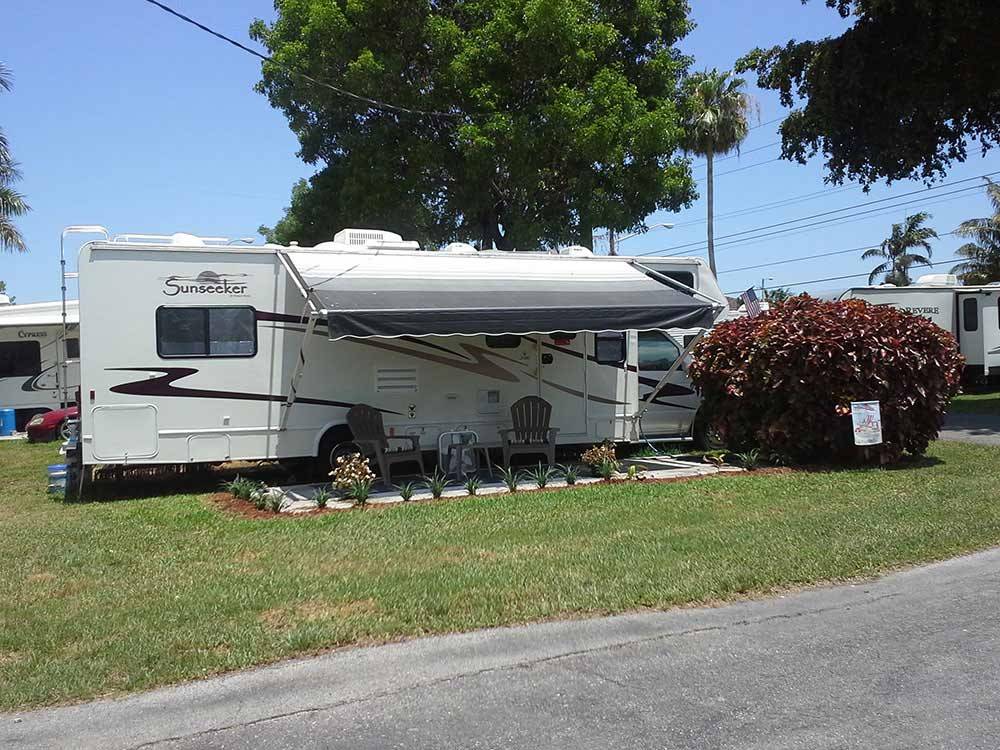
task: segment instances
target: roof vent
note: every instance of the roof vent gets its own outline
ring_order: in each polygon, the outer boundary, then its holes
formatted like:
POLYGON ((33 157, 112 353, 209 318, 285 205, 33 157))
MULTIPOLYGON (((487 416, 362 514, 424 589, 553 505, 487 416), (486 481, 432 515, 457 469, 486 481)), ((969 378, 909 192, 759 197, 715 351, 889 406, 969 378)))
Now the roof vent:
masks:
POLYGON ((470 244, 461 242, 453 242, 442 248, 441 252, 456 254, 475 254, 478 252, 475 247, 470 244))
POLYGON ((171 245, 188 246, 203 246, 206 244, 202 238, 188 233, 179 232, 171 235, 170 238, 171 245))
POLYGON ((957 286, 959 283, 957 276, 952 274, 927 274, 919 277, 915 284, 919 286, 957 286))
POLYGON ((397 234, 382 230, 357 229, 349 228, 340 231, 335 236, 333 242, 339 244, 360 247, 388 242, 402 242, 401 236, 397 234))
POLYGON ((559 254, 564 255, 578 257, 590 257, 594 255, 593 251, 590 249, 580 245, 574 245, 559 249, 559 254))
POLYGON ((8 306, 12 304, 10 299, 8 295, 4 294, 0 294, 0 306, 8 306))

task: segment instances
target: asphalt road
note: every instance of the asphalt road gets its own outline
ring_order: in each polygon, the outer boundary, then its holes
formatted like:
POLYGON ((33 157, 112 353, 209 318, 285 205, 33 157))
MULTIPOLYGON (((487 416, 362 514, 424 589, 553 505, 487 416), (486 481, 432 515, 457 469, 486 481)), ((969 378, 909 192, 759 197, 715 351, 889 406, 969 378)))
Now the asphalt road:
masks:
POLYGON ((944 427, 940 434, 939 439, 969 442, 990 445, 1000 445, 1000 416, 992 415, 968 414, 949 414, 946 419, 944 427))
POLYGON ((892 575, 876 582, 804 591, 793 595, 726 606, 537 625, 425 639, 381 647, 345 651, 126 698, 0 717, 0 747, 5 748, 290 748, 531 748, 765 748, 769 750, 833 748, 997 748, 1000 738, 1000 549, 892 575))

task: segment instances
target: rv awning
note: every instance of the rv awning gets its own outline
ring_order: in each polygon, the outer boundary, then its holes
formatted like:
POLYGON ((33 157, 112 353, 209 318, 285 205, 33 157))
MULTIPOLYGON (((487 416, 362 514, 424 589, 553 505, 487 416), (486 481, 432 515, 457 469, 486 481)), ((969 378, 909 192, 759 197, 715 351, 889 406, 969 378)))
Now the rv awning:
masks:
POLYGON ((369 256, 297 253, 288 255, 308 287, 321 314, 327 319, 330 339, 380 337, 524 334, 562 332, 609 331, 710 327, 715 315, 711 304, 650 277, 625 261, 554 256, 468 255, 433 253, 369 256))

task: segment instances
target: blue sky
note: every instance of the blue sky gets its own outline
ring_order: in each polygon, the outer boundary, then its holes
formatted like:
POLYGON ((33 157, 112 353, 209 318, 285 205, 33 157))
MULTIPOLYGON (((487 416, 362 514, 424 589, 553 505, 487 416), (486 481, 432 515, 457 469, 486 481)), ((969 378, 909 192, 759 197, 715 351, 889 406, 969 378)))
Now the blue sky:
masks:
MULTIPOLYGON (((61 228, 71 224, 102 224, 117 232, 170 233, 176 231, 236 237, 254 235, 258 225, 274 223, 287 203, 291 183, 313 171, 294 156, 298 146, 283 117, 253 90, 260 67, 248 56, 138 0, 49 1, 16 0, 5 12, 5 45, 0 57, 14 72, 14 93, 0 96, 0 120, 25 175, 20 187, 35 210, 19 223, 31 249, 27 255, 0 255, 0 277, 21 303, 58 297, 58 250, 61 228)), ((925 208, 933 214, 932 225, 944 234, 963 219, 988 214, 988 204, 981 190, 945 195, 956 188, 944 188, 908 198, 910 205, 873 204, 868 215, 757 240, 754 232, 719 242, 718 261, 722 288, 731 292, 756 284, 780 285, 863 272, 870 266, 855 253, 818 257, 824 253, 875 244, 909 213, 925 208), (737 270, 764 263, 776 263, 766 268, 737 270)), ((755 127, 743 148, 743 155, 717 164, 717 238, 923 188, 920 182, 875 187, 867 196, 856 185, 834 190, 824 182, 821 159, 804 166, 778 161, 776 124, 755 127), (788 199, 798 201, 729 217, 725 215, 788 199)), ((730 66, 749 48, 839 33, 846 23, 819 0, 803 5, 797 0, 693 0, 696 29, 681 45, 696 58, 695 69, 730 66)), ((622 243, 622 253, 699 251, 703 247, 705 206, 702 201, 677 214, 651 216, 649 222, 675 222, 673 230, 657 230, 622 243)), ((242 40, 252 18, 274 16, 270 0, 171 0, 175 8, 242 40)), ((947 182, 1000 170, 1000 156, 972 151, 968 163, 953 166, 947 182)), ((784 115, 775 95, 752 88, 760 106, 761 124, 784 115)), ((960 240, 947 236, 934 245, 935 259, 951 259, 960 240)), ((796 290, 819 292, 845 288, 861 279, 795 286, 796 290)))

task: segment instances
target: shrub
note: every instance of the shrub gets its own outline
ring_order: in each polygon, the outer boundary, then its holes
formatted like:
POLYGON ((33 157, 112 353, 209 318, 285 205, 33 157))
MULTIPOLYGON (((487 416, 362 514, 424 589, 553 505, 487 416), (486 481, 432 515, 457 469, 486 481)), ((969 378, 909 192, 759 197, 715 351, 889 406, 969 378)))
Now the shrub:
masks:
POLYGON ((431 493, 433 499, 440 499, 442 495, 449 483, 447 476, 440 468, 436 468, 432 474, 424 477, 423 480, 426 487, 431 493))
POLYGON ((314 493, 312 497, 316 504, 318 509, 322 509, 326 508, 331 497, 331 491, 326 487, 319 487, 314 493))
POLYGON ((540 489, 546 488, 550 480, 556 476, 556 471, 551 467, 539 463, 536 468, 526 472, 528 477, 535 482, 536 486, 540 489))
POLYGON ((516 492, 518 488, 518 483, 521 477, 521 473, 514 471, 511 467, 501 468, 501 477, 504 484, 510 493, 516 492))
POLYGON ((348 491, 348 496, 354 499, 356 505, 363 508, 367 505, 374 479, 367 477, 360 477, 353 480, 348 491))
POLYGON ((367 480, 372 483, 376 477, 369 465, 369 459, 356 452, 345 456, 341 456, 336 459, 336 466, 330 474, 333 478, 333 485, 338 489, 350 492, 353 488, 356 482, 367 480))
POLYGON ((617 461, 611 460, 604 460, 596 467, 594 469, 597 475, 606 481, 611 481, 616 473, 619 469, 619 465, 617 461))
POLYGON ((557 466, 558 471, 562 473, 567 485, 572 486, 577 483, 578 475, 578 467, 573 464, 566 464, 557 466))
POLYGON ((854 446, 850 402, 876 400, 881 403, 884 444, 870 447, 868 456, 885 463, 899 459, 903 453, 922 454, 940 429, 948 403, 958 390, 963 361, 953 336, 926 319, 885 306, 874 306, 860 300, 827 302, 801 295, 755 318, 741 318, 719 324, 696 348, 689 374, 702 396, 707 418, 731 449, 745 451, 755 448, 796 461, 855 460, 866 454, 854 446))
POLYGON ((253 480, 243 478, 238 475, 233 479, 222 484, 222 489, 231 494, 234 498, 242 500, 250 500, 255 487, 253 480))
POLYGON ((285 497, 279 490, 269 490, 262 487, 260 491, 264 494, 264 507, 268 510, 274 513, 280 513, 284 503, 285 497))
POLYGON ((481 485, 481 481, 477 475, 470 475, 466 480, 464 487, 469 496, 475 496, 477 493, 481 485))
POLYGON ((606 441, 598 445, 593 446, 581 455, 581 461, 593 470, 597 470, 604 462, 613 462, 617 466, 617 459, 615 445, 610 441, 606 441))
POLYGON ((400 495, 401 499, 405 502, 409 502, 412 498, 418 486, 413 482, 406 482, 396 488, 400 495))
POLYGON ((752 450, 736 454, 736 458, 742 467, 748 471, 754 471, 759 467, 761 460, 761 453, 759 449, 750 449, 752 450))

